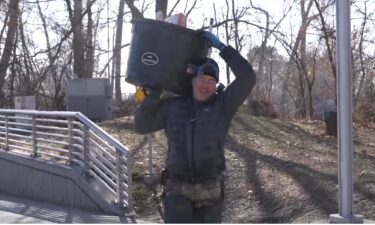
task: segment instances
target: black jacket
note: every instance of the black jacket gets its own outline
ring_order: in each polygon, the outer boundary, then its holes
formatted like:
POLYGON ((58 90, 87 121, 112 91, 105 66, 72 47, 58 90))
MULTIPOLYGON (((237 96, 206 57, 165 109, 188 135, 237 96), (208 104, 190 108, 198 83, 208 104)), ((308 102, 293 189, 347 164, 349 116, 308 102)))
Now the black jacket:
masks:
POLYGON ((178 176, 207 177, 214 176, 225 169, 224 154, 224 141, 232 118, 237 109, 244 101, 251 91, 255 83, 255 73, 250 64, 235 50, 231 46, 227 46, 221 51, 220 56, 224 59, 231 69, 236 77, 234 81, 230 83, 224 91, 217 93, 209 100, 205 102, 198 102, 191 97, 179 97, 161 100, 159 98, 147 97, 141 105, 137 108, 135 118, 135 131, 144 134, 164 129, 168 142, 168 157, 166 163, 166 167, 170 174, 178 176))

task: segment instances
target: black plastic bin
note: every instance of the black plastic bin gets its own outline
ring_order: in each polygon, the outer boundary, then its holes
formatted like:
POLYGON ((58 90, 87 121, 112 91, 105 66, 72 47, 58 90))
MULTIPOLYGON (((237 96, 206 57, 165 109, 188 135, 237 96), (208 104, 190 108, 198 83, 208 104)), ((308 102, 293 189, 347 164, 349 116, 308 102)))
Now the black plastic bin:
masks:
POLYGON ((194 30, 161 21, 146 19, 133 21, 132 36, 126 74, 126 81, 137 86, 159 88, 172 92, 179 95, 191 95, 191 76, 185 73, 188 63, 196 62, 201 60, 206 57, 208 49, 207 43, 200 38, 199 31, 194 30))

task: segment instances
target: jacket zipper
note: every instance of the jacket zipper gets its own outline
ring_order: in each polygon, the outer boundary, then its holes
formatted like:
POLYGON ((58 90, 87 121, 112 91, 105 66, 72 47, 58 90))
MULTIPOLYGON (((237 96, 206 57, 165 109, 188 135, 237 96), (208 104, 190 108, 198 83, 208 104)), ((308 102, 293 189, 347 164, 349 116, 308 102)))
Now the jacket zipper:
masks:
POLYGON ((191 143, 190 160, 189 160, 191 171, 190 170, 191 177, 195 177, 195 171, 194 158, 195 140, 194 134, 196 118, 194 118, 190 120, 191 124, 191 143))

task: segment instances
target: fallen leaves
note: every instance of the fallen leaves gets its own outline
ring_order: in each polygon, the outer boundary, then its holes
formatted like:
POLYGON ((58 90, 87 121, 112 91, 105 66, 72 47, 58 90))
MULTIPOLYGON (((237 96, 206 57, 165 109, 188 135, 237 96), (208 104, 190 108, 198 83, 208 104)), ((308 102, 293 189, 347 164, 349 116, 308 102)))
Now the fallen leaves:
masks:
MULTIPOLYGON (((227 166, 225 182, 225 201, 223 222, 230 223, 237 221, 244 223, 267 220, 266 216, 275 217, 282 214, 282 220, 272 220, 273 222, 292 223, 296 221, 303 223, 312 223, 311 218, 325 218, 327 213, 322 207, 333 202, 328 208, 335 208, 338 188, 336 179, 331 180, 337 173, 337 140, 325 134, 324 121, 293 121, 287 122, 276 119, 269 119, 244 115, 238 115, 233 121, 229 134, 231 138, 225 145, 225 151, 227 166)), ((371 174, 374 169, 375 161, 375 141, 372 128, 358 127, 356 131, 356 141, 353 146, 356 163, 354 167, 355 173, 358 179, 356 185, 370 191, 371 196, 375 194, 375 174, 371 174)), ((132 131, 131 118, 126 120, 117 119, 102 127, 110 133, 116 135, 123 144, 133 150, 142 143, 144 136, 136 134, 132 131)), ((166 142, 163 132, 156 132, 153 147, 153 167, 157 172, 163 167, 166 151, 166 142)), ((371 209, 375 208, 375 200, 368 197, 363 193, 358 193, 357 211, 369 219, 375 219, 371 209)), ((135 165, 143 174, 147 174, 148 162, 148 144, 140 147, 134 154, 135 165)), ((136 203, 137 207, 143 207, 142 215, 159 215, 154 204, 140 206, 141 202, 136 203)))

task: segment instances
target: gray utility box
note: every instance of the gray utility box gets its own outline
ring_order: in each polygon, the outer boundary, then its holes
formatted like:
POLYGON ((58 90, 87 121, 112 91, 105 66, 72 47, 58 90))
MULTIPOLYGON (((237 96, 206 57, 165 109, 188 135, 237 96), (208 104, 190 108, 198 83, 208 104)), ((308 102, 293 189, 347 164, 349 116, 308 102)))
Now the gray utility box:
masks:
POLYGON ((111 119, 112 115, 112 90, 109 79, 72 79, 68 81, 65 93, 66 95, 66 105, 68 111, 79 111, 89 118, 93 120, 100 120, 111 119))

